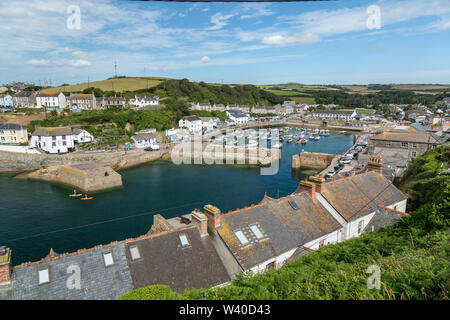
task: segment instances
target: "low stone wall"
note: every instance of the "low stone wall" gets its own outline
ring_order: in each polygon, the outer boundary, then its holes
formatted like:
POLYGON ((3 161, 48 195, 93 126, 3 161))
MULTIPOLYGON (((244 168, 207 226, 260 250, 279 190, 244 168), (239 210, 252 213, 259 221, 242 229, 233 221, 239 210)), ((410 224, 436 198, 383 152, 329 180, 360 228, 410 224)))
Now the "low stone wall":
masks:
POLYGON ((309 169, 322 170, 328 167, 333 160, 333 159, 338 156, 333 154, 319 153, 307 152, 303 152, 299 154, 293 155, 292 160, 292 169, 309 169))

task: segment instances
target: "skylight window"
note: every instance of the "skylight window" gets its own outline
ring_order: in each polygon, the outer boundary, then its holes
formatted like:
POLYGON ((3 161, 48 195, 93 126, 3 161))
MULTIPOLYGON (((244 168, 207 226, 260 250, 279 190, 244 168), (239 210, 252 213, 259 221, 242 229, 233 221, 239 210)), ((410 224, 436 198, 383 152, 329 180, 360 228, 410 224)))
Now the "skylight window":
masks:
POLYGON ((107 254, 103 254, 104 262, 106 267, 110 266, 114 264, 114 262, 113 258, 112 253, 105 253, 107 254))
POLYGON ((239 240, 242 245, 244 245, 248 243, 249 242, 247 238, 241 230, 238 230, 234 231, 234 232, 236 236, 239 240))
POLYGON ((47 269, 43 269, 45 270, 40 270, 38 274, 39 278, 39 284, 42 284, 50 282, 49 277, 49 270, 47 269))
POLYGON ((139 251, 137 246, 132 246, 134 247, 130 247, 130 252, 132 260, 136 260, 141 258, 139 251))
POLYGON ((299 209, 299 208, 296 202, 292 200, 290 200, 288 201, 292 208, 295 210, 299 209))
POLYGON ((256 224, 254 224, 249 226, 252 232, 253 232, 257 239, 263 238, 263 234, 262 233, 256 224))
POLYGON ((189 242, 185 234, 180 234, 179 236, 182 246, 182 247, 186 247, 189 246, 189 242))

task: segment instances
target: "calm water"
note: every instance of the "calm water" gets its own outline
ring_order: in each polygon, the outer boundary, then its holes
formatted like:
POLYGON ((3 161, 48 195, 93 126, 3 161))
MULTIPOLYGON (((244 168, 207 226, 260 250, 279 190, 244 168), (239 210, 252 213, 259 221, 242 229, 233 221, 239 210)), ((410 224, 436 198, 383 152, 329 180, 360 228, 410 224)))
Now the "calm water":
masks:
POLYGON ((46 257, 51 247, 57 252, 71 252, 81 248, 89 248, 94 246, 141 235, 147 232, 152 225, 153 215, 159 213, 167 218, 188 213, 209 203, 213 204, 220 208, 223 212, 257 203, 261 200, 265 192, 270 196, 275 197, 288 195, 295 190, 300 179, 310 172, 291 172, 291 156, 302 151, 337 153, 348 150, 354 139, 352 134, 339 135, 334 133, 328 137, 322 137, 320 141, 312 141, 305 145, 297 145, 293 142, 289 144, 285 143, 282 149, 282 158, 278 174, 271 176, 260 176, 260 168, 247 166, 203 165, 175 165, 167 161, 158 161, 121 171, 124 186, 122 190, 97 194, 92 201, 84 201, 68 197, 73 190, 61 186, 29 180, 15 179, 13 175, 0 174, 0 244, 12 248, 14 265, 26 261, 34 261, 46 257))

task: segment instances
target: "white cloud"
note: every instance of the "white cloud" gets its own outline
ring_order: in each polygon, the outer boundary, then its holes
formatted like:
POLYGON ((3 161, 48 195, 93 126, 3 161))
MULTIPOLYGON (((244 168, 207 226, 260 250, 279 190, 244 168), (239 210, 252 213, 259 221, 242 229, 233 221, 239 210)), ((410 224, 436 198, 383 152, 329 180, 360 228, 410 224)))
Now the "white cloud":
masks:
POLYGON ((87 53, 82 51, 75 51, 71 53, 73 54, 71 55, 77 56, 75 57, 80 57, 80 58, 88 56, 87 55, 87 53))
POLYGON ((428 30, 434 30, 443 31, 449 29, 450 29, 450 19, 446 17, 444 17, 440 19, 440 20, 429 25, 427 27, 428 30))
POLYGON ((27 61, 27 64, 36 67, 52 67, 53 65, 53 63, 49 60, 42 59, 40 60, 36 59, 32 59, 32 60, 27 61))
POLYGON ((70 65, 77 68, 87 67, 91 65, 91 62, 86 60, 78 60, 70 62, 70 65))
POLYGON ((304 44, 314 43, 320 41, 320 39, 317 35, 309 33, 307 34, 303 34, 298 36, 294 36, 286 37, 282 35, 278 34, 263 37, 262 42, 263 43, 269 45, 273 45, 282 46, 295 43, 304 44))
POLYGON ((204 63, 208 63, 212 60, 207 56, 203 56, 200 60, 204 63))
POLYGON ((223 16, 220 12, 218 13, 217 13, 211 17, 211 23, 215 25, 207 29, 208 30, 218 30, 227 25, 228 24, 228 20, 234 16, 236 16, 234 14, 224 15, 223 16))
POLYGON ((239 17, 242 19, 247 19, 258 18, 264 16, 270 16, 275 14, 276 13, 272 10, 268 9, 269 4, 263 3, 249 3, 243 5, 243 11, 246 12, 252 12, 250 13, 244 14, 239 17))

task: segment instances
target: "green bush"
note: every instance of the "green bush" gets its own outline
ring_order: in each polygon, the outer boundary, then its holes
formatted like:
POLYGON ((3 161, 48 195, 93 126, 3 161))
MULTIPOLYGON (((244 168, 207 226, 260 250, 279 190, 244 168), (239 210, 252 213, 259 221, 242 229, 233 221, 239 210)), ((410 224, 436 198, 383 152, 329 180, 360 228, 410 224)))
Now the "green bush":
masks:
POLYGON ((118 300, 175 300, 175 293, 171 290, 169 286, 163 285, 153 285, 147 287, 138 289, 134 291, 128 293, 120 297, 118 300))

